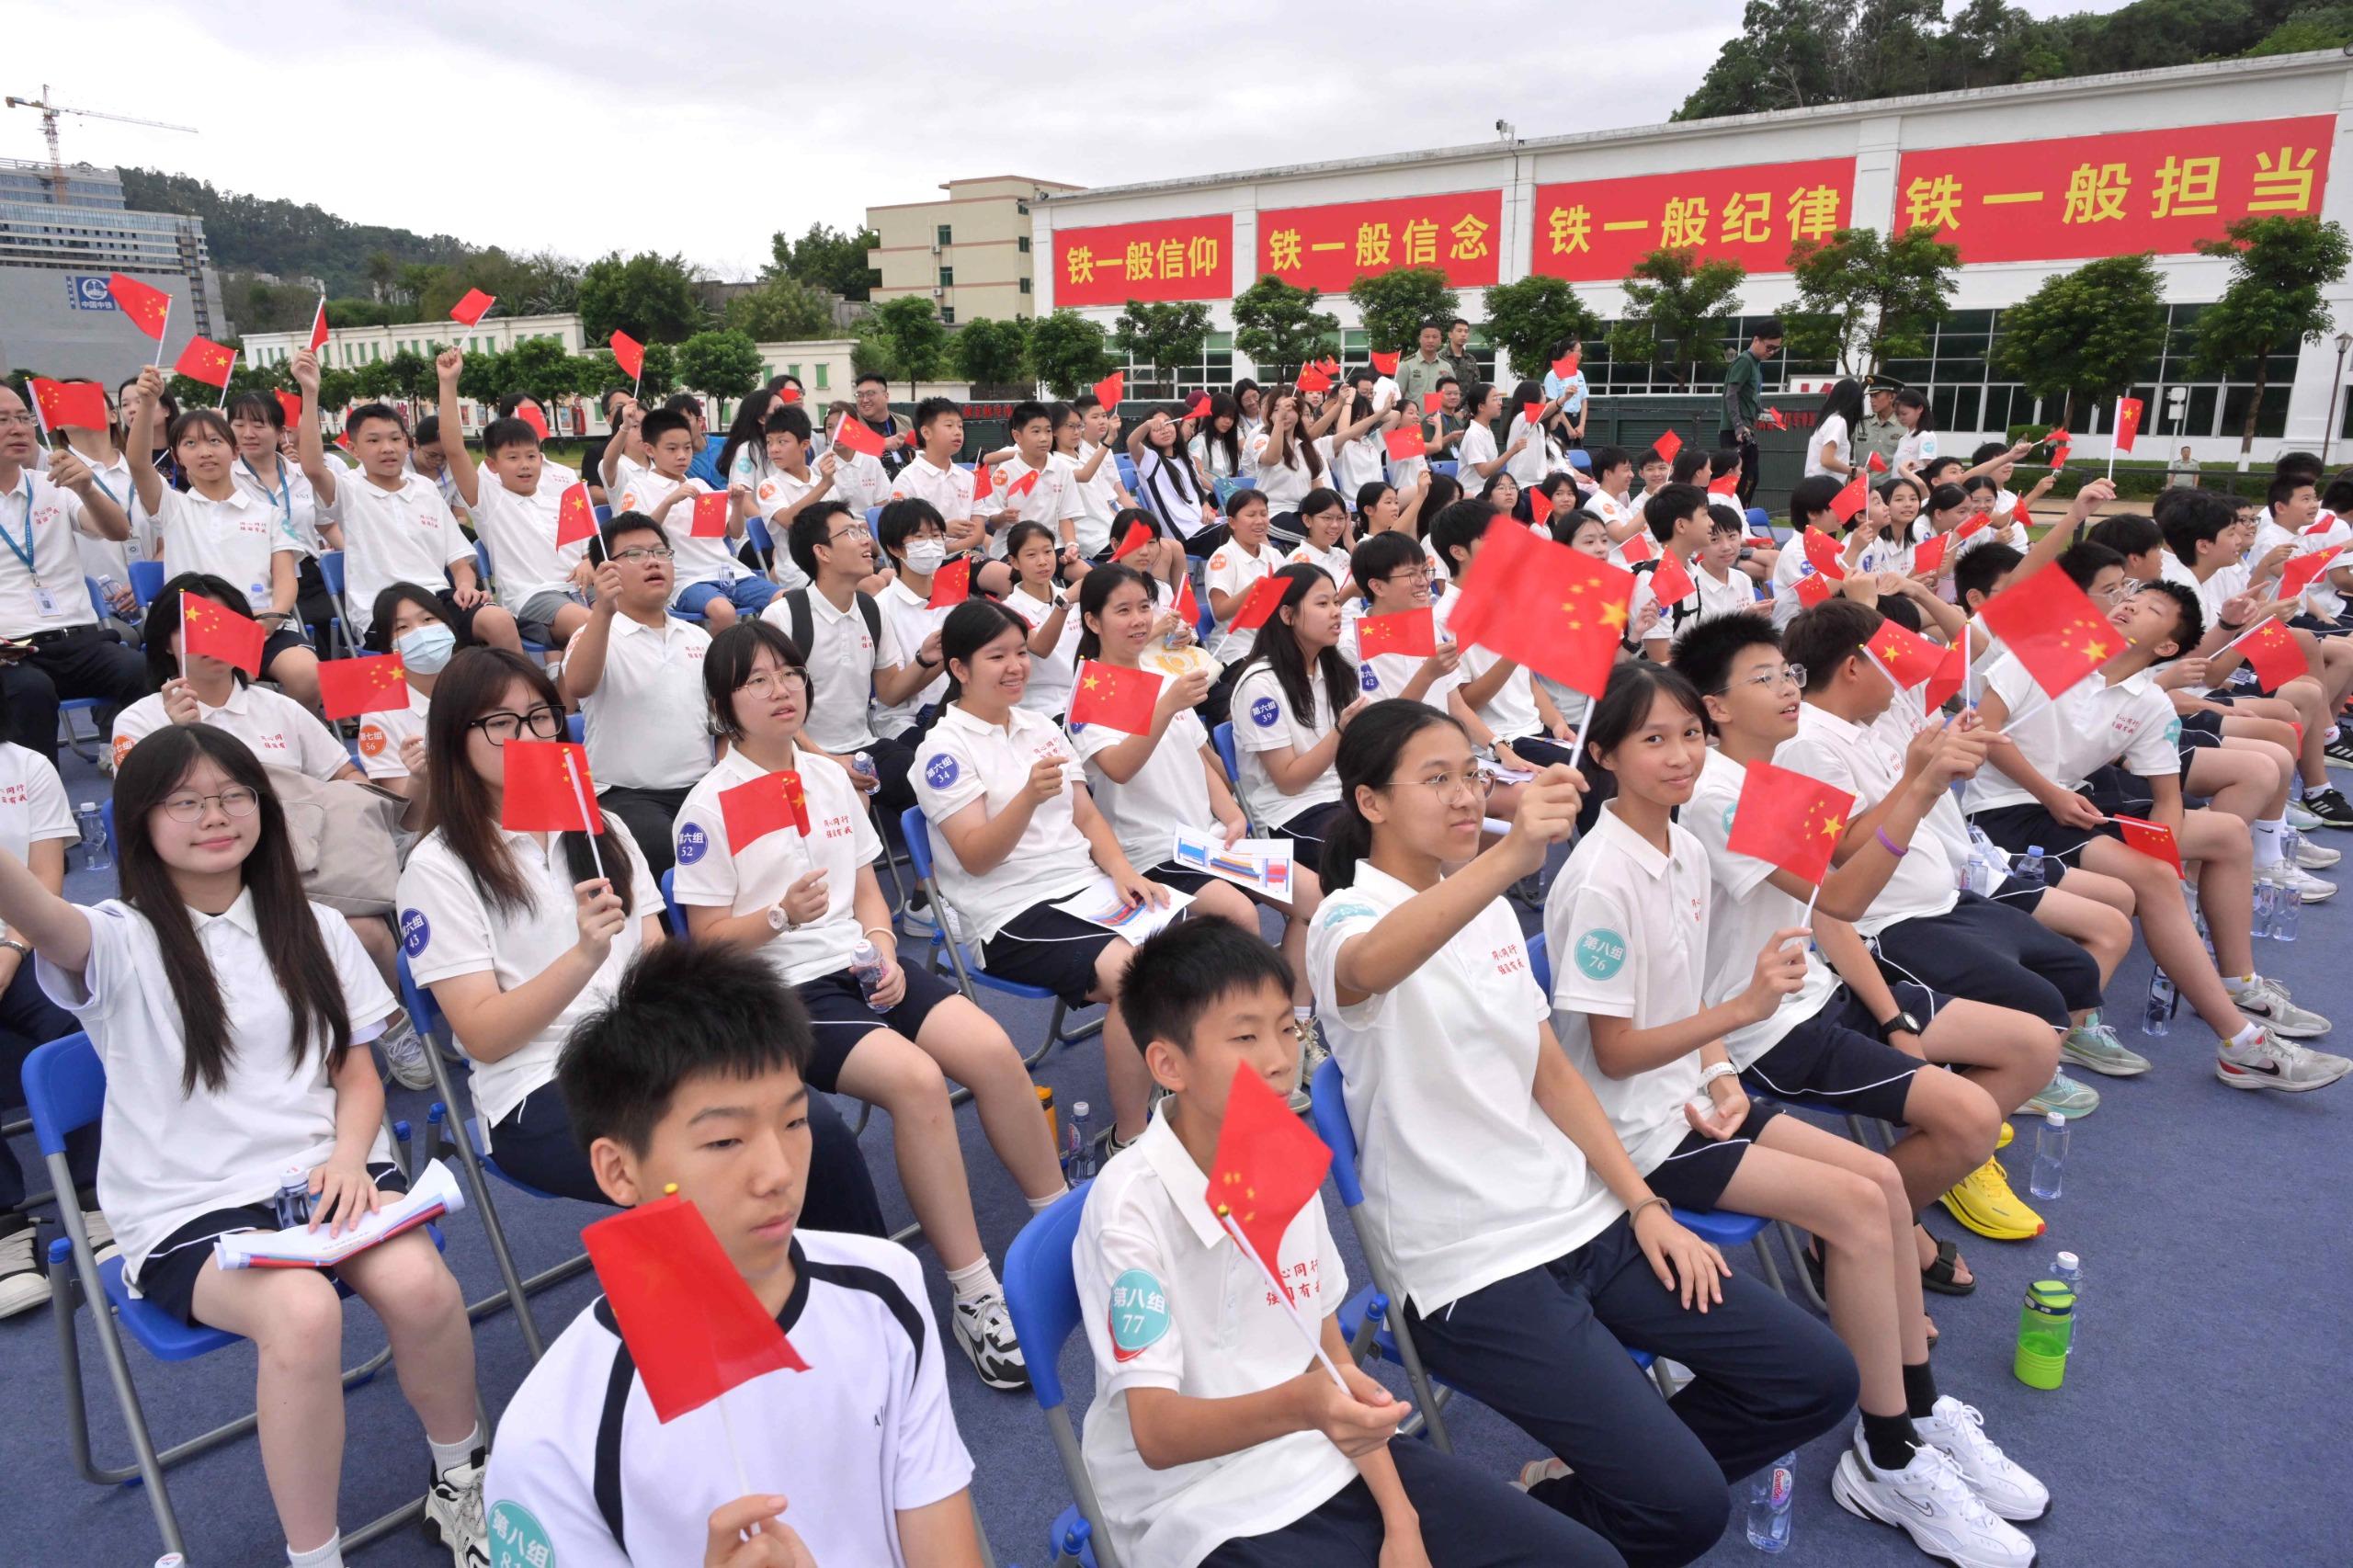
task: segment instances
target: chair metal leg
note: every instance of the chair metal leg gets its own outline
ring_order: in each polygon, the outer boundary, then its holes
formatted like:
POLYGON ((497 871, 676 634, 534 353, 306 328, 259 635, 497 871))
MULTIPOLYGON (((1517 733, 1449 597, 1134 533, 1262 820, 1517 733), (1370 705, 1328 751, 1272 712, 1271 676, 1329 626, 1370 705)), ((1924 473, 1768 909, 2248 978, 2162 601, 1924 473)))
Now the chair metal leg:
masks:
POLYGON ((1827 1314, 1829 1309, 1826 1301, 1813 1285, 1811 1273, 1804 1262, 1805 1236, 1790 1221, 1778 1220, 1777 1224, 1790 1256, 1796 1277, 1806 1299, 1818 1310, 1827 1314))
POLYGON ((508 1302, 512 1305, 529 1356, 535 1365, 544 1354, 544 1344, 528 1302, 528 1292, 514 1262, 489 1189, 489 1182, 475 1152, 441 1051, 433 1041, 425 1041, 425 1054, 449 1121, 457 1123, 444 1128, 473 1189, 476 1204, 508 1302))
POLYGON ((1044 1412, 1057 1453, 1074 1494, 1074 1502, 1089 1525, 1098 1568, 1122 1568, 1093 1486, 1065 1403, 1044 1412))
POLYGON ((1404 1321, 1403 1296, 1393 1296, 1390 1324, 1394 1341, 1433 1446, 1441 1453, 1452 1453, 1451 1444, 1440 1413, 1443 1394, 1430 1379, 1421 1360, 1418 1350, 1404 1321))
POLYGON ((1760 1230, 1752 1242, 1758 1261, 1761 1277, 1773 1291, 1786 1297, 1788 1292, 1778 1266, 1772 1256, 1767 1242, 1767 1232, 1760 1230))

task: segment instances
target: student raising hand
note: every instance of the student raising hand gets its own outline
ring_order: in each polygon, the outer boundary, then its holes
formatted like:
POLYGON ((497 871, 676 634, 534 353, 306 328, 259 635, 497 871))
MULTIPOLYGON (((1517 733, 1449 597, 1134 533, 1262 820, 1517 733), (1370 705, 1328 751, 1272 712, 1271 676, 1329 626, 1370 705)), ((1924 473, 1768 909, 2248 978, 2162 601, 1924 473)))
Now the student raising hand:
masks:
POLYGON ((1540 770, 1522 790, 1519 806, 1505 841, 1530 871, 1541 868, 1549 846, 1565 841, 1574 831, 1587 785, 1582 773, 1563 764, 1552 764, 1540 770))
POLYGON ((753 1495, 740 1498, 719 1508, 710 1517, 704 1568, 816 1568, 813 1558, 798 1534, 778 1518, 789 1504, 781 1495, 753 1495))

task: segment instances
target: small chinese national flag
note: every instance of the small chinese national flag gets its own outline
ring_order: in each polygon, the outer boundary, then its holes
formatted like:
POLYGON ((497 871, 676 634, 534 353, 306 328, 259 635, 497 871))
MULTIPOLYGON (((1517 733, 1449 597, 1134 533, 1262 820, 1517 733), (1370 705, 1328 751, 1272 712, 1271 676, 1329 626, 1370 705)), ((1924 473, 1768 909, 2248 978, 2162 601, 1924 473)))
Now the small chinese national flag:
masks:
POLYGON ((1360 662, 1383 654, 1399 654, 1428 658, 1436 653, 1433 608, 1426 606, 1400 612, 1364 618, 1357 623, 1360 662))
POLYGON ((2050 466, 2053 473, 2063 471, 2070 452, 2071 437, 2064 431, 2053 431, 2052 436, 2052 452, 2050 466))
POLYGON ((2298 597, 2326 569, 2341 551, 2341 547, 2333 547, 2325 550, 2309 552, 2290 560, 2281 573, 2278 596, 2281 600, 2298 597))
POLYGON ((1866 466, 1869 472, 1875 473, 1884 473, 1890 469, 1886 456, 1875 450, 1869 454, 1866 466))
POLYGON ((1952 537, 1956 541, 1964 540, 1991 526, 1989 514, 1973 514, 1952 531, 1952 537))
POLYGON ((1868 506, 1869 494, 1868 481, 1859 474, 1839 490, 1833 498, 1830 508, 1835 518, 1842 524, 1847 523, 1868 506))
POLYGON ((1482 646, 1597 699, 1603 694, 1627 626, 1635 576, 1623 569, 1518 528, 1490 529, 1460 586, 1461 597, 1449 618, 1449 633, 1463 646, 1482 646))
POLYGON ((1892 619, 1884 619, 1865 645, 1901 688, 1907 690, 1932 677, 1938 671, 1947 651, 1892 619))
POLYGON ((765 1311, 694 1205, 668 1195, 587 1226, 582 1234, 612 1314, 659 1422, 667 1423, 712 1401, 729 1390, 771 1372, 808 1370, 773 1315, 765 1311))
POLYGON ((2131 816, 2113 815, 2108 819, 2117 824, 2128 847, 2170 865, 2177 878, 2183 874, 2183 867, 2173 830, 2164 824, 2131 816))
POLYGON ((1201 612, 1188 577, 1179 577, 1176 611, 1185 625, 1198 627, 1201 619, 1201 612))
POLYGON ((1372 369, 1381 376, 1393 376, 1398 369, 1401 356, 1396 352, 1369 351, 1369 360, 1372 369))
POLYGON ((1110 560, 1116 562, 1149 545, 1156 536, 1154 528, 1150 523, 1138 519, 1131 524, 1113 551, 1110 560))
POLYGON ((1920 541, 1913 549, 1912 570, 1915 573, 1937 571, 1942 566, 1951 536, 1939 534, 1920 541))
POLYGON ((1037 489, 1041 471, 1033 470, 1006 484, 1006 492, 1009 497, 1025 497, 1037 489))
POLYGON ((40 377, 28 377, 28 381, 44 427, 51 432, 72 426, 102 433, 111 428, 107 416, 104 389, 95 382, 63 382, 40 377))
POLYGON ((834 445, 852 452, 880 458, 884 450, 884 438, 854 416, 845 414, 830 436, 834 445))
POLYGON ((1939 709, 1966 685, 1968 677, 1968 632, 1964 633, 1944 651, 1936 670, 1929 679, 1925 695, 1925 708, 1932 713, 1939 709))
POLYGON ((477 289, 470 289, 465 295, 450 311, 451 319, 470 327, 475 326, 494 304, 495 298, 477 289))
POLYGON ((1540 527, 1546 526, 1555 507, 1550 494, 1539 488, 1529 493, 1531 522, 1540 527))
POLYGON ((1124 371, 1115 371, 1097 383, 1092 391, 1107 413, 1116 410, 1124 393, 1124 371))
POLYGON ((1393 426, 1384 434, 1383 440, 1388 457, 1392 460, 1402 462, 1420 459, 1426 456, 1426 443, 1416 425, 1393 426))
POLYGON ((166 292, 119 273, 112 273, 108 278, 108 291, 117 306, 130 316, 143 334, 160 344, 165 330, 170 308, 170 297, 166 292))
POLYGON ((1736 494, 1740 477, 1737 472, 1712 477, 1707 488, 1709 494, 1721 496, 1736 494))
POLYGON ((737 854, 768 834, 791 827, 805 838, 810 831, 803 781, 796 770, 785 770, 765 774, 720 792, 719 799, 726 834, 732 850, 737 854))
POLYGON ((175 372, 225 390, 236 356, 235 350, 199 336, 191 339, 175 364, 175 372))
POLYGON ((724 537, 728 531, 730 509, 730 494, 723 491, 700 492, 694 496, 690 537, 704 538, 724 537))
POLYGON ((1697 592, 1697 585, 1680 561, 1670 551, 1664 553, 1651 576, 1654 597, 1663 610, 1671 608, 1697 592))
POLYGON ((1196 421, 1209 417, 1213 411, 1213 401, 1207 392, 1195 392, 1184 413, 1180 417, 1185 420, 1196 421))
POLYGON ((1541 403, 1530 403, 1522 405, 1521 417, 1530 427, 1536 426, 1540 422, 1545 405, 1541 403))
POLYGON ((1580 359, 1580 352, 1574 350, 1551 363, 1553 373, 1565 381, 1576 374, 1580 359))
POLYGON ((1444 393, 1438 392, 1425 393, 1422 402, 1422 415, 1425 419, 1437 418, 1444 414, 1444 393))
POLYGON ((275 392, 288 427, 292 428, 298 427, 301 418, 302 400, 300 394, 280 390, 275 392))
POLYGON ((329 327, 325 309, 326 298, 324 291, 318 301, 307 345, 309 350, 314 354, 326 344, 329 335, 329 327))
POLYGON ((1826 874, 1855 801, 1852 795, 1812 777, 1754 759, 1746 764, 1744 782, 1727 839, 1729 850, 1766 860, 1810 883, 1819 884, 1826 874))
POLYGON ((972 472, 972 496, 976 506, 988 500, 994 494, 997 471, 991 468, 984 459, 976 462, 972 472))
POLYGON ((2022 664, 2045 693, 2056 698, 2123 650, 2124 642, 2085 594, 2063 573, 2052 568, 2039 571, 1988 600, 1980 613, 1985 626, 2022 664))
POLYGON ((572 742, 511 740, 501 751, 505 775, 500 825, 511 832, 602 832, 602 822, 584 746, 572 742))
POLYGON ((1069 719, 1073 727, 1093 723, 1131 735, 1148 733, 1164 677, 1148 671, 1125 669, 1095 660, 1082 661, 1070 701, 1069 719))
POLYGON ((1835 592, 1834 580, 1818 572, 1799 577, 1792 585, 1793 594, 1803 608, 1810 608, 1827 600, 1835 592))
POLYGON ((2022 526, 2031 526, 2033 519, 2029 504, 2026 496, 2020 495, 2017 500, 2012 510, 2012 520, 2022 526))
POLYGON ((1762 412, 1756 423, 1759 427, 1784 430, 1788 428, 1786 418, 1779 410, 1768 408, 1762 412))
POLYGON ((1629 566, 1650 561, 1657 551, 1652 534, 1645 531, 1637 531, 1626 539, 1619 548, 1620 558, 1629 566))
POLYGON ((1244 1239, 1288 1301, 1293 1299, 1292 1287, 1282 1272, 1279 1246, 1293 1220, 1317 1195, 1330 1164, 1330 1151, 1247 1062, 1236 1063, 1204 1198, 1223 1228, 1244 1239))
POLYGON ((971 560, 967 557, 959 557, 944 563, 933 574, 926 608, 942 608, 961 604, 970 597, 971 560))
POLYGON ((1802 548, 1805 560, 1813 566, 1816 573, 1835 582, 1843 579, 1847 574, 1836 543, 1817 528, 1807 528, 1802 537, 1802 548))
POLYGON ((2114 435, 2112 444, 2114 451, 2124 452, 2132 450, 2143 417, 2144 406, 2142 399, 2120 397, 2118 402, 2114 435))
POLYGON ((2290 633, 2278 619, 2268 617, 2222 650, 2236 649, 2248 665, 2254 669, 2265 690, 2275 690, 2288 681, 2310 673, 2305 656, 2290 633))
POLYGON ((1333 384, 1332 377, 1314 365, 1302 367, 1294 384, 1302 392, 1328 392, 1333 384))
POLYGON ((635 380, 642 380, 644 350, 643 345, 627 334, 617 329, 611 334, 608 347, 621 371, 635 380))
POLYGON ((1239 608, 1229 630, 1238 631, 1257 630, 1272 618, 1290 586, 1292 579, 1278 572, 1258 581, 1239 608))
POLYGON ((410 705, 403 659, 397 654, 322 661, 317 667, 323 711, 329 721, 354 718, 365 712, 404 710, 410 705))
POLYGON ((189 657, 205 656, 219 659, 242 670, 250 676, 258 677, 266 634, 261 625, 250 616, 183 591, 181 600, 183 653, 189 657))
POLYGON ((555 545, 560 549, 572 543, 595 537, 598 531, 593 506, 585 482, 573 484, 562 494, 556 521, 555 545))
POLYGON ((526 402, 517 405, 515 416, 530 427, 539 440, 544 442, 550 437, 550 430, 542 413, 534 403, 526 402))
POLYGON ((1671 429, 1661 435, 1652 445, 1652 449, 1662 461, 1672 463, 1683 443, 1678 434, 1671 429))

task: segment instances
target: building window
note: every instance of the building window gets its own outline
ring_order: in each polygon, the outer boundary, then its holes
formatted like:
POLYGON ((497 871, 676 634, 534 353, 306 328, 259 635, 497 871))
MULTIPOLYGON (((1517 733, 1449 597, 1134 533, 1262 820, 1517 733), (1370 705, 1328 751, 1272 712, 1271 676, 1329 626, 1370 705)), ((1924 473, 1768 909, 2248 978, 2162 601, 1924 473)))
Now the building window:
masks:
POLYGON ((955 324, 955 312, 953 307, 942 306, 939 312, 940 319, 943 324, 955 324))
POLYGON ((820 391, 829 390, 829 365, 824 362, 819 362, 814 367, 815 388, 820 391))
POLYGON ((1032 280, 1030 277, 1025 275, 1017 279, 1018 293, 1027 294, 1031 293, 1032 280))
POLYGON ((939 245, 945 246, 952 244, 952 225, 944 223, 936 226, 936 243, 939 245))
POLYGON ((1029 235, 1025 234, 1017 237, 1017 247, 1018 252, 1022 254, 1029 254, 1031 250, 1031 240, 1029 235))
POLYGON ((951 287, 955 281, 952 266, 943 265, 938 268, 938 281, 940 287, 951 287))

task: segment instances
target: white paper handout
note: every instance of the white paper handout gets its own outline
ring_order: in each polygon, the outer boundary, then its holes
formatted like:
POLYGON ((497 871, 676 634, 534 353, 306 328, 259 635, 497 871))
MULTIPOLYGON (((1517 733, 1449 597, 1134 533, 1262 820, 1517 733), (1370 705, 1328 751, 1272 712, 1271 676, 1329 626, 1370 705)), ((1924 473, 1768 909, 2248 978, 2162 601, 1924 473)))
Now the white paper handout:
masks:
POLYGON ((460 1185, 440 1161, 432 1161, 417 1176, 409 1192, 392 1199, 340 1234, 331 1234, 327 1228, 236 1232, 218 1237, 213 1243, 216 1264, 224 1270, 252 1267, 331 1267, 391 1237, 464 1209, 464 1198, 460 1185))
POLYGON ((1295 847, 1291 840, 1242 838, 1227 846, 1222 830, 1206 832, 1179 827, 1174 830, 1172 859, 1180 867, 1210 874, 1287 903, 1292 894, 1295 847))
POLYGON ((1129 906, 1108 876, 1098 874, 1093 883, 1077 894, 1050 906, 1117 933, 1137 944, 1173 923, 1192 900, 1192 894, 1163 887, 1170 901, 1164 906, 1145 902, 1129 906))

